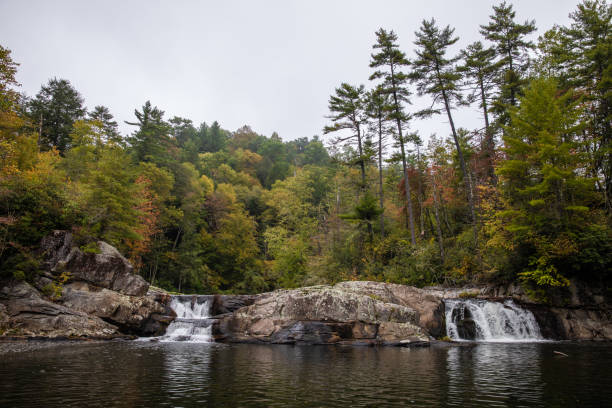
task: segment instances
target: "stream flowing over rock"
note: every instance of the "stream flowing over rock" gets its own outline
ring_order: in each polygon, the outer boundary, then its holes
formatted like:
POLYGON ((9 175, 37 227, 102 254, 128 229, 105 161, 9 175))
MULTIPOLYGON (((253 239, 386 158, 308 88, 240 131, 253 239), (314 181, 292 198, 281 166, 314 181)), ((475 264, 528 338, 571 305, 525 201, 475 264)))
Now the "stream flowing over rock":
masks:
POLYGON ((150 291, 148 282, 133 273, 132 265, 113 247, 99 240, 96 251, 84 251, 77 247, 71 234, 65 231, 55 231, 41 241, 42 270, 32 284, 14 280, 0 281, 0 336, 64 338, 85 337, 104 338, 142 336, 171 341, 175 340, 299 344, 396 345, 428 345, 432 340, 443 337, 485 339, 495 336, 497 326, 505 334, 510 333, 520 339, 540 338, 559 340, 612 340, 612 328, 609 297, 604 285, 588 285, 577 282, 550 298, 547 304, 533 302, 518 285, 490 287, 452 288, 429 287, 421 289, 404 285, 364 281, 352 281, 251 295, 191 295, 173 296, 161 291, 150 291), (182 308, 170 333, 165 332, 182 308), (193 315, 184 314, 188 305, 193 315))
POLYGON ((41 241, 41 254, 44 268, 32 286, 25 282, 11 280, 0 283, 0 332, 7 336, 26 337, 83 337, 110 338, 128 335, 150 336, 163 334, 174 317, 172 310, 167 305, 169 297, 157 294, 146 295, 150 285, 141 277, 134 274, 131 264, 113 247, 102 241, 97 242, 98 252, 86 253, 76 247, 71 233, 64 231, 55 231, 41 241), (54 300, 42 293, 49 293, 57 295, 54 300))

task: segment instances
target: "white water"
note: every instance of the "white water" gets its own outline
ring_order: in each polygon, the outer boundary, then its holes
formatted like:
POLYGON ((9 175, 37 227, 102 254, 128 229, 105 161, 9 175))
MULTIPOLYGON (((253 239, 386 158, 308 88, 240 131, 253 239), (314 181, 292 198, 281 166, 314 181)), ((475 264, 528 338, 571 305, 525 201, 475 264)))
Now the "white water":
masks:
POLYGON ((490 342, 516 342, 543 341, 540 330, 533 313, 518 306, 511 299, 503 302, 493 302, 480 299, 445 299, 445 312, 447 335, 453 340, 459 341, 464 340, 472 340, 490 342), (463 338, 466 334, 465 328, 472 326, 475 338, 463 338))
POLYGON ((168 327, 165 335, 159 338, 159 341, 166 342, 173 342, 177 341, 201 343, 205 343, 212 342, 212 322, 210 318, 210 311, 212 303, 212 297, 208 296, 173 296, 170 305, 177 315, 177 317, 168 327))

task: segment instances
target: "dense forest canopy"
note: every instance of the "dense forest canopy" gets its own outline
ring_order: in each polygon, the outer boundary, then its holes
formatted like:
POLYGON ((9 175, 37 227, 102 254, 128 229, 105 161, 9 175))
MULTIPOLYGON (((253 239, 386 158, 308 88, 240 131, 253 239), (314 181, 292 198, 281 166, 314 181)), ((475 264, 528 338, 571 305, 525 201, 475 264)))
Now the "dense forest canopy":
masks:
POLYGON ((54 229, 71 230, 83 250, 95 252, 97 239, 116 246, 147 281, 167 289, 188 292, 253 292, 354 279, 375 280, 416 285, 517 281, 538 295, 550 288, 567 286, 570 278, 610 282, 612 266, 612 7, 604 0, 585 0, 571 13, 569 26, 557 26, 534 39, 535 21, 518 21, 510 2, 493 6, 489 20, 479 25, 482 40, 464 45, 451 27, 426 18, 417 29, 413 50, 401 50, 396 33, 383 27, 372 36, 371 75, 363 84, 341 83, 329 100, 329 123, 322 138, 303 138, 286 142, 277 135, 263 136, 246 126, 230 133, 217 122, 196 124, 187 118, 171 117, 148 100, 134 111, 131 134, 122 136, 108 106, 85 107, 84 98, 67 79, 51 78, 32 99, 21 95, 15 77, 19 65, 8 50, 0 45, 0 277, 32 280, 40 270, 39 240, 54 229), (457 106, 476 105, 483 120, 478 129, 467 129, 453 116, 457 106), (448 124, 448 133, 423 140, 418 133, 420 119, 434 116, 448 124), (428 95, 433 103, 428 109, 412 110, 409 99, 414 95, 428 95))

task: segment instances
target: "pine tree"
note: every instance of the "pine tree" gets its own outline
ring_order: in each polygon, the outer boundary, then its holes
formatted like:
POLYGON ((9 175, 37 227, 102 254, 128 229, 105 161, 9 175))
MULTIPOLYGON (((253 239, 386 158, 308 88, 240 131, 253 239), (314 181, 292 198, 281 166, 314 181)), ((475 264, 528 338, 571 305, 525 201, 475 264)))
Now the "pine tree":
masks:
POLYGON ((367 94, 367 114, 374 122, 372 123, 374 130, 378 137, 378 144, 377 148, 379 177, 379 199, 381 212, 380 213, 380 220, 381 236, 385 237, 384 210, 383 165, 383 154, 387 130, 386 122, 388 121, 388 113, 391 107, 389 95, 383 91, 380 87, 378 87, 367 94))
POLYGON ((451 57, 449 60, 446 56, 447 49, 458 41, 458 37, 453 37, 454 30, 448 26, 441 30, 436 25, 434 19, 428 21, 424 20, 419 31, 415 33, 416 37, 416 58, 413 62, 413 70, 410 75, 411 81, 416 83, 419 95, 430 95, 433 100, 432 108, 422 111, 418 114, 425 117, 441 113, 439 109, 433 108, 437 104, 442 104, 448 118, 459 160, 464 182, 466 186, 468 201, 473 225, 475 246, 477 247, 478 238, 477 223, 474 194, 474 188, 471 175, 467 166, 451 111, 458 104, 464 103, 459 87, 461 76, 454 65, 460 57, 451 57))
POLYGON ((365 164, 367 160, 364 154, 364 135, 362 127, 366 123, 365 110, 365 89, 363 85, 356 87, 343 82, 340 87, 336 89, 336 93, 330 97, 329 105, 329 109, 332 114, 328 117, 335 123, 333 125, 324 127, 324 134, 345 130, 349 130, 351 134, 337 137, 333 142, 335 144, 356 144, 358 156, 353 162, 359 165, 361 174, 361 190, 365 191, 367 186, 366 179, 365 164))
POLYGON ((169 136, 170 127, 163 119, 164 112, 157 108, 151 105, 149 100, 143 106, 141 111, 135 110, 135 114, 137 122, 125 122, 130 125, 137 126, 140 128, 128 139, 134 153, 135 157, 138 162, 153 162, 158 164, 165 163, 168 157, 168 151, 171 144, 169 136))
POLYGON ((485 142, 483 149, 485 152, 487 171, 487 175, 492 182, 495 182, 494 163, 495 147, 494 132, 489 119, 489 104, 493 91, 495 76, 495 63, 494 65, 495 52, 492 48, 484 48, 480 40, 468 46, 461 54, 464 64, 459 67, 459 71, 463 73, 464 83, 471 92, 468 96, 468 101, 470 102, 478 100, 483 113, 484 122, 485 142))
POLYGON ((591 125, 587 131, 589 148, 593 153, 593 173, 603 175, 603 192, 608 213, 612 215, 612 45, 612 6, 601 0, 586 0, 578 6, 577 10, 569 15, 572 22, 570 27, 557 27, 547 33, 550 47, 547 49, 564 86, 582 89, 585 101, 589 108, 586 112, 591 125))
POLYGON ((404 104, 410 103, 409 98, 410 94, 407 86, 408 76, 400 70, 404 67, 408 66, 409 62, 397 43, 397 35, 392 31, 388 32, 381 28, 376 32, 377 42, 372 47, 379 52, 371 55, 370 67, 378 69, 370 76, 370 80, 381 79, 380 89, 391 97, 391 108, 388 116, 391 121, 395 121, 397 128, 396 139, 400 147, 401 158, 403 167, 403 171, 408 223, 410 231, 412 245, 416 244, 414 220, 410 187, 408 176, 405 145, 408 140, 403 134, 403 129, 410 117, 404 112, 404 104))
POLYGON ((496 54, 499 59, 497 66, 501 69, 499 73, 499 89, 500 93, 496 102, 496 108, 499 116, 505 116, 504 103, 515 107, 523 82, 522 76, 529 65, 528 50, 534 49, 534 44, 524 38, 536 30, 535 21, 526 21, 522 24, 515 22, 516 14, 512 6, 504 1, 498 6, 493 6, 494 14, 490 16, 489 24, 480 26, 480 32, 485 38, 493 43, 496 54))
POLYGON ((101 126, 101 130, 106 142, 110 142, 118 144, 122 144, 122 138, 118 130, 118 125, 113 116, 107 107, 98 105, 90 112, 88 114, 89 119, 99 122, 101 126))
POLYGON ((33 123, 36 124, 39 130, 40 144, 43 149, 57 148, 63 154, 70 146, 70 136, 74 122, 85 117, 86 112, 81 95, 74 89, 68 80, 54 78, 49 81, 47 85, 43 85, 41 89, 34 99, 29 102, 29 115, 33 123))

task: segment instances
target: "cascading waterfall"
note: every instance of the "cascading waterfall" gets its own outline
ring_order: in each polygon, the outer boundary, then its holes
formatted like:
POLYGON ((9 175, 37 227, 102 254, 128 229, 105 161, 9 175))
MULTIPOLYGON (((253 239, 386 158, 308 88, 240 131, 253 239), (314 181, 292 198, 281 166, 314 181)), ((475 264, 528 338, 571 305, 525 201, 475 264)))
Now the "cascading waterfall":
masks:
POLYGON ((158 340, 165 342, 183 341, 190 342, 201 342, 203 343, 212 342, 212 319, 210 319, 210 313, 213 297, 200 295, 196 296, 190 296, 182 295, 178 296, 172 296, 170 306, 178 316, 167 328, 166 334, 158 340))
POLYGON ((532 313, 518 306, 510 299, 503 302, 496 302, 479 299, 445 299, 445 312, 447 335, 453 340, 471 340, 491 342, 536 341, 543 340, 539 327, 532 313))

